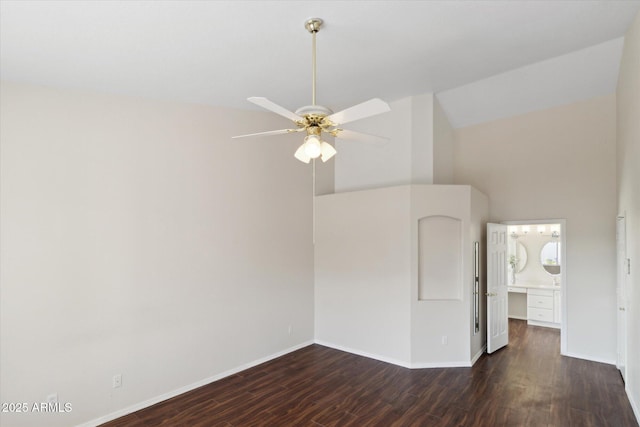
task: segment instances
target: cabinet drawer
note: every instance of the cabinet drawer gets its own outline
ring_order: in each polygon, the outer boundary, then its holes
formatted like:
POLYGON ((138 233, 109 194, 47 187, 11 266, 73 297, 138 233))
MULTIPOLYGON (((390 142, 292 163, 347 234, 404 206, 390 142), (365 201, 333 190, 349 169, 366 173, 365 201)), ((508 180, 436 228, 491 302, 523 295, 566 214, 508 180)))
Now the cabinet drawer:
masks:
POLYGON ((553 317, 553 310, 532 307, 528 307, 528 320, 534 320, 548 322, 553 322, 554 318, 553 317))
POLYGON ((528 303, 528 307, 541 308, 553 310, 553 296, 546 296, 534 295, 528 294, 527 299, 528 303))
POLYGON ((510 287, 512 286, 508 287, 508 292, 519 293, 525 293, 527 292, 526 288, 518 287, 510 287))
POLYGON ((528 294, 534 295, 545 296, 553 297, 553 294, 554 290, 552 289, 546 289, 532 288, 528 288, 528 294))

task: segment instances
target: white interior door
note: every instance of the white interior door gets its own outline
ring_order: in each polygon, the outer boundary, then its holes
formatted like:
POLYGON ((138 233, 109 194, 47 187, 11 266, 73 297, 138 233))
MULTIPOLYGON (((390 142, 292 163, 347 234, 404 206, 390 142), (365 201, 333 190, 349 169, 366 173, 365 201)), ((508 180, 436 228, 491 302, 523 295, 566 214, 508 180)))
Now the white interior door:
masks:
POLYGON ((487 298, 487 353, 491 353, 507 345, 509 340, 508 333, 508 293, 507 270, 507 254, 508 234, 506 225, 487 223, 487 290, 486 294, 487 298))
POLYGON ((626 315, 627 302, 626 281, 628 273, 628 264, 626 250, 626 220, 624 216, 619 216, 617 219, 616 235, 617 239, 617 301, 618 305, 617 318, 617 366, 620 371, 623 378, 626 382, 626 367, 627 345, 626 341, 627 329, 627 313, 626 315))

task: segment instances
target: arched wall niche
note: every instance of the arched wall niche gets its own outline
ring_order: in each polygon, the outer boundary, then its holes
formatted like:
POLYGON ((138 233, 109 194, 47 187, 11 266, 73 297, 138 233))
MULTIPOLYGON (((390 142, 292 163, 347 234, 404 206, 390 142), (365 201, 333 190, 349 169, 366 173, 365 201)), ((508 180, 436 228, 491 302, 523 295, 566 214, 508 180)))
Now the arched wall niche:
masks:
POLYGON ((448 216, 435 215, 423 217, 418 220, 418 246, 419 250, 418 279, 418 300, 462 300, 462 219, 448 216))

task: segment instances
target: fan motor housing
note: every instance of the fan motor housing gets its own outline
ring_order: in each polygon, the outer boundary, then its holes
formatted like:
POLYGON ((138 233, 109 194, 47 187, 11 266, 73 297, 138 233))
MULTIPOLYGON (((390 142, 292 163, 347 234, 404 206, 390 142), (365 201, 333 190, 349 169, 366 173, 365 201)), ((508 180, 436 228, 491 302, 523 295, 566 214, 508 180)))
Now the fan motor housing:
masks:
POLYGON ((295 113, 300 116, 312 115, 321 116, 327 116, 333 114, 332 110, 326 107, 319 105, 311 105, 307 106, 304 106, 296 110, 295 113))

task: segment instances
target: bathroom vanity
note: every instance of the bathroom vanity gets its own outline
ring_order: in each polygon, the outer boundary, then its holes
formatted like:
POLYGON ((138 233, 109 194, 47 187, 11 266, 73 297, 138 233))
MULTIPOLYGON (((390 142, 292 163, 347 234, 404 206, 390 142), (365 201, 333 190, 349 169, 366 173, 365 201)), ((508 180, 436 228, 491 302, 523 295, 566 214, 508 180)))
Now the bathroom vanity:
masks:
POLYGON ((535 284, 513 284, 508 286, 509 296, 509 317, 515 318, 526 319, 528 324, 532 325, 555 328, 560 328, 561 320, 561 289, 559 286, 535 284))
POLYGON ((562 270, 561 229, 559 223, 537 224, 509 226, 508 258, 510 283, 509 288, 508 317, 526 320, 531 325, 555 328, 561 328, 562 270))

